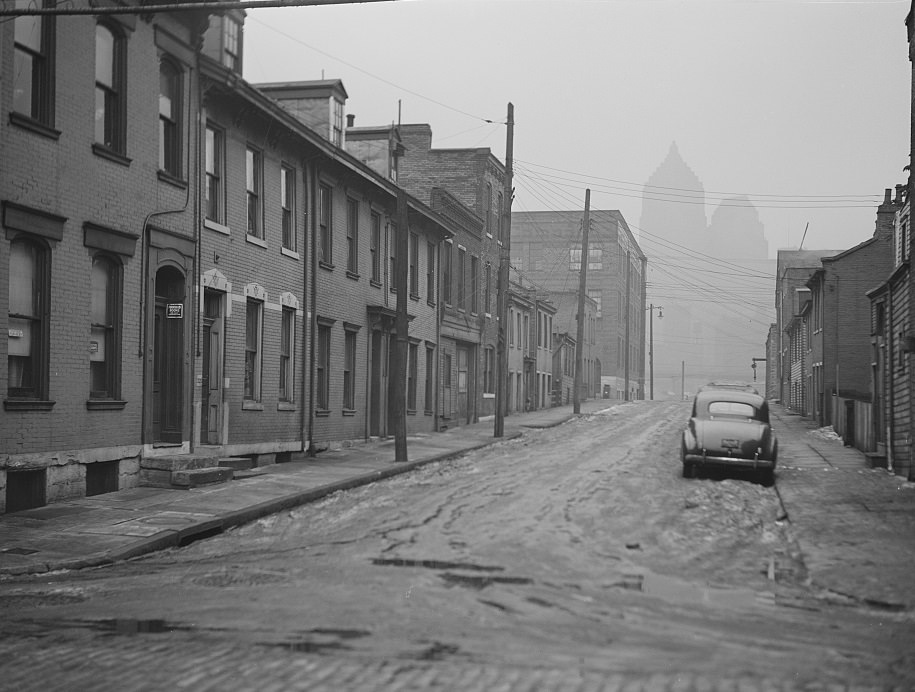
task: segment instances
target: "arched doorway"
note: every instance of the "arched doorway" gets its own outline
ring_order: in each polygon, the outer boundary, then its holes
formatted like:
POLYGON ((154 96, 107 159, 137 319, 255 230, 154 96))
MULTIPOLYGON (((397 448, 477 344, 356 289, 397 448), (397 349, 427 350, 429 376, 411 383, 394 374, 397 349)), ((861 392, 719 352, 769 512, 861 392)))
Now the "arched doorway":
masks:
POLYGON ((155 305, 153 339, 152 408, 152 442, 181 444, 183 436, 184 365, 185 293, 185 278, 182 272, 173 267, 164 267, 157 270, 155 282, 155 305))

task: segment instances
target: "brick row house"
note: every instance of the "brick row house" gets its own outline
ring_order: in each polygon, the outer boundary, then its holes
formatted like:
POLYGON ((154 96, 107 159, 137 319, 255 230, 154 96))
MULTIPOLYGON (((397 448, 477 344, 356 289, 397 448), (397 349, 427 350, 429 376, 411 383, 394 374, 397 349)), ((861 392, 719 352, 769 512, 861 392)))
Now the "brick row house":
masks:
POLYGON ((0 159, 5 173, 0 178, 0 263, 5 273, 0 285, 0 311, 8 332, 0 377, 4 397, 0 428, 0 511, 14 511, 74 496, 102 493, 135 484, 143 454, 159 444, 189 448, 195 337, 192 318, 197 238, 197 161, 193 154, 202 143, 193 124, 200 105, 196 47, 207 26, 205 17, 189 12, 152 15, 102 14, 95 16, 20 16, 0 24, 0 159))

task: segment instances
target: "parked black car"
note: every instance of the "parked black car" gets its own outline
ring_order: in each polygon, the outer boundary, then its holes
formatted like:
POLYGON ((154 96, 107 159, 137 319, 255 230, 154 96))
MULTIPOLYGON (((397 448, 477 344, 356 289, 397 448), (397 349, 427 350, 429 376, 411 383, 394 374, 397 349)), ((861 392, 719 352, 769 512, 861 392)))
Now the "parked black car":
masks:
POLYGON ((681 457, 684 477, 693 477, 697 470, 709 468, 739 468, 753 470, 764 485, 771 485, 774 479, 778 448, 777 438, 770 424, 768 404, 764 397, 754 393, 731 388, 703 388, 694 398, 691 416, 682 436, 681 457))

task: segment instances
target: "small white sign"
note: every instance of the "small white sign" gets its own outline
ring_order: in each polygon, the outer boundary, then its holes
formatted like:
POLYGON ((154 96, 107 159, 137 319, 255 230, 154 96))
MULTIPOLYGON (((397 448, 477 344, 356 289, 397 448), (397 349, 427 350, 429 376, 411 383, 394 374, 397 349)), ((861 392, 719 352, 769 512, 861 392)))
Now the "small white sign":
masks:
POLYGON ((166 307, 166 317, 169 319, 183 319, 183 303, 169 303, 166 307))

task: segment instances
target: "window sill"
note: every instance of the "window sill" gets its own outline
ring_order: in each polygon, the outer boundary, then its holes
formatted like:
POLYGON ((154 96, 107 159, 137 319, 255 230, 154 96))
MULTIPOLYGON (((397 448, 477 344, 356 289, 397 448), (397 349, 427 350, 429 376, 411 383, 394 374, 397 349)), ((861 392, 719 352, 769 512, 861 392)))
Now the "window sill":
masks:
POLYGON ((381 282, 374 279, 370 279, 370 285, 376 288, 382 288, 382 284, 381 282))
POLYGON ((131 159, 117 151, 98 143, 93 143, 92 148, 93 152, 95 155, 113 162, 122 166, 129 167, 131 163, 131 159))
POLYGON ((406 415, 408 415, 415 416, 417 412, 416 409, 407 409, 406 411, 406 415))
POLYGON ((267 243, 264 239, 246 232, 246 242, 256 245, 265 249, 269 247, 267 243))
POLYGON ((315 417, 320 418, 325 418, 330 416, 331 412, 327 409, 316 409, 314 413, 315 417))
POLYGON ((86 401, 86 406, 87 410, 123 410, 126 406, 127 401, 111 399, 91 399, 86 401))
POLYGON ((358 281, 360 278, 360 274, 356 272, 350 271, 352 270, 347 270, 346 272, 346 276, 350 279, 358 281))
POLYGON ((295 403, 290 401, 280 401, 277 405, 277 411, 286 411, 293 412, 297 410, 295 403))
POLYGON ((319 267, 328 271, 333 271, 336 266, 323 260, 319 260, 318 265, 319 267))
POLYGON ((159 180, 175 187, 186 190, 188 186, 187 182, 170 173, 167 171, 161 169, 156 172, 159 180))
POLYGON ((49 139, 58 140, 61 134, 61 132, 41 122, 23 114, 10 111, 9 122, 14 125, 49 139))
POLYGON ((433 416, 434 414, 434 412, 430 410, 424 410, 424 415, 427 416, 433 416))
POLYGON ((352 417, 356 416, 357 412, 355 409, 343 409, 341 414, 345 417, 352 417))
POLYGON ((263 411, 264 407, 262 403, 257 401, 251 400, 244 400, 242 406, 242 410, 259 411, 263 411))
POLYGON ((483 399, 495 399, 495 394, 493 391, 492 393, 488 392, 484 392, 483 395, 483 399))
POLYGON ((435 301, 428 300, 427 303, 430 307, 435 307, 436 305, 435 301))
POLYGON ((204 224, 205 228, 209 229, 215 232, 225 235, 231 235, 230 229, 229 227, 218 222, 210 219, 205 219, 204 224))
POLYGON ((410 299, 416 302, 420 301, 420 295, 417 293, 412 293, 411 291, 410 295, 410 299))
POLYGON ((4 409, 10 411, 50 411, 55 405, 55 401, 32 399, 4 399, 4 409))
POLYGON ((296 260, 300 260, 301 258, 298 252, 292 250, 282 246, 281 250, 281 254, 285 256, 296 260))

